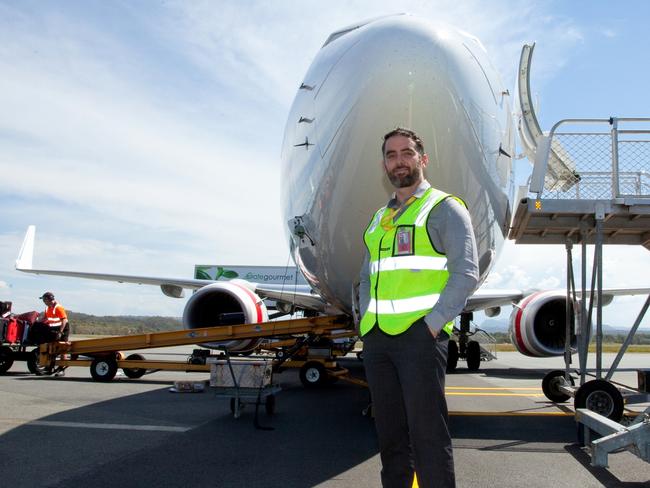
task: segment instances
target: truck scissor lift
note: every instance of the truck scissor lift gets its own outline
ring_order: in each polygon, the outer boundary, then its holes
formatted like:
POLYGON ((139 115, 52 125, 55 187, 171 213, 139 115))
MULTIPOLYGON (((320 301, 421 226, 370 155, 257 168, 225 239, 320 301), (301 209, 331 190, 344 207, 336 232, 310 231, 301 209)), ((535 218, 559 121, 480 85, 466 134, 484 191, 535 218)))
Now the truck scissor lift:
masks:
MULTIPOLYGON (((295 343, 300 340, 306 343, 314 338, 328 338, 332 331, 343 329, 348 326, 348 318, 342 315, 335 316, 322 316, 252 324, 230 325, 166 332, 162 332, 81 340, 68 342, 55 342, 43 344, 39 347, 38 366, 47 371, 74 366, 89 367, 92 378, 97 381, 107 382, 113 379, 120 367, 128 378, 140 378, 149 371, 160 371, 210 372, 210 365, 204 355, 194 357, 189 361, 149 360, 137 353, 125 355, 124 351, 198 344, 251 338, 274 337, 285 337, 300 334, 304 335, 303 339, 291 339, 295 343)), ((301 367, 301 377, 308 376, 313 384, 320 384, 325 377, 347 377, 347 370, 338 366, 332 357, 304 357, 298 362, 292 361, 291 348, 288 354, 274 360, 274 368, 287 367, 301 367)), ((352 382, 357 381, 349 377, 352 382)))
MULTIPOLYGON (((519 198, 509 235, 518 244, 565 244, 567 256, 567 282, 564 356, 566 368, 549 372, 541 383, 545 394, 552 402, 564 402, 573 397, 579 431, 579 442, 591 447, 592 465, 606 467, 608 454, 622 448, 626 449, 650 463, 650 406, 643 411, 628 411, 633 419, 627 426, 619 423, 629 405, 650 403, 650 370, 638 370, 638 386, 634 387, 615 382, 613 377, 650 305, 649 295, 608 371, 603 369, 603 344, 602 305, 609 303, 610 297, 603 294, 603 244, 610 244, 643 246, 650 251, 650 119, 611 118, 607 119, 569 119, 558 122, 547 135, 539 135, 534 167, 529 186, 519 198), (577 291, 573 270, 572 247, 578 243, 582 249, 580 285, 577 291), (586 370, 592 333, 592 318, 595 313, 595 375, 586 370), (587 245, 593 245, 594 251, 589 288, 588 281, 587 245), (578 369, 574 372, 571 367, 572 352, 578 352, 578 369), (605 437, 591 441, 592 431, 605 437), (584 128, 594 126, 602 127, 594 130, 584 128)), ((646 294, 648 289, 639 289, 639 294, 646 294)))

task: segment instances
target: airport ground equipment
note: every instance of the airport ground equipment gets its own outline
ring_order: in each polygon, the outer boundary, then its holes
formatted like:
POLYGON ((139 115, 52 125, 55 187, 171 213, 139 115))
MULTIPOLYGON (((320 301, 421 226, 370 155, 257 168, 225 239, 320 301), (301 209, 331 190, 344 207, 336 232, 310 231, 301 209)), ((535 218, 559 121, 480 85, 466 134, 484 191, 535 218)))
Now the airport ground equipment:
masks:
MULTIPOLYGON (((88 367, 94 380, 102 382, 112 381, 120 367, 128 378, 138 378, 149 372, 161 370, 192 371, 210 372, 210 365, 207 361, 209 350, 196 350, 187 361, 164 361, 148 360, 138 353, 125 355, 124 351, 194 344, 211 343, 236 339, 259 338, 270 338, 293 341, 304 341, 300 346, 327 341, 329 332, 336 331, 335 338, 342 334, 341 330, 348 326, 348 317, 341 315, 335 316, 320 316, 253 324, 225 325, 196 329, 90 339, 68 342, 55 342, 41 345, 38 351, 38 361, 34 363, 45 371, 51 371, 56 367, 83 366, 88 367), (303 335, 297 340, 293 335, 303 335)), ((342 374, 334 361, 324 361, 326 375, 341 376, 342 374)), ((283 359, 274 359, 274 367, 303 367, 292 363, 284 365, 290 358, 290 354, 285 354, 283 359)), ((305 361, 315 360, 308 355, 300 358, 305 361)))
POLYGON ((564 244, 566 249, 567 281, 564 328, 564 350, 565 368, 548 373, 542 383, 544 392, 551 401, 561 402, 573 397, 579 430, 584 432, 583 439, 589 443, 591 430, 607 436, 591 443, 592 465, 607 466, 607 453, 625 447, 649 463, 650 423, 650 408, 637 413, 630 427, 619 424, 627 405, 650 402, 650 393, 644 371, 639 372, 639 386, 635 388, 614 382, 612 378, 650 305, 650 295, 646 300, 610 368, 606 372, 602 365, 603 350, 602 307, 614 297, 603 293, 603 244, 640 245, 650 250, 650 118, 611 118, 607 119, 567 119, 556 123, 548 134, 539 137, 534 167, 529 186, 518 200, 509 235, 517 244, 564 244), (595 308, 595 374, 588 379, 587 363, 595 308), (573 268, 572 249, 574 244, 581 244, 581 261, 580 290, 576 286, 573 268), (588 288, 587 247, 590 243, 594 249, 590 284, 588 288), (574 348, 578 353, 578 368, 572 372, 571 363, 574 348))
POLYGON ((11 302, 0 302, 0 311, 2 314, 2 319, 0 319, 0 374, 6 374, 16 361, 26 361, 29 371, 36 375, 49 374, 53 372, 53 369, 48 367, 40 367, 38 364, 38 347, 28 342, 28 337, 29 329, 38 316, 38 312, 29 312, 17 315, 11 313, 11 302))
POLYGON ((282 389, 273 382, 273 365, 271 359, 237 359, 233 360, 228 352, 224 350, 224 355, 220 357, 212 357, 207 360, 210 365, 210 386, 214 389, 216 396, 228 398, 231 412, 235 419, 239 418, 245 405, 251 404, 256 406, 256 425, 258 425, 257 420, 258 407, 263 404, 268 415, 272 415, 275 411, 277 393, 282 389))

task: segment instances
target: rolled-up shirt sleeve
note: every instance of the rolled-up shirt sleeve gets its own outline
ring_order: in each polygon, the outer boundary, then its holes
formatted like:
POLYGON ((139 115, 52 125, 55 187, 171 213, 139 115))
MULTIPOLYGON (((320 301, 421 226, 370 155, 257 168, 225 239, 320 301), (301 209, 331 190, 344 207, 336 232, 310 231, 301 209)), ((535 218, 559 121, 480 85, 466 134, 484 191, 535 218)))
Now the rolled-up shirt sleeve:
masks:
POLYGON ((427 229, 432 242, 436 250, 447 256, 447 268, 449 272, 449 279, 435 306, 424 318, 427 325, 432 332, 439 332, 446 323, 452 320, 461 313, 469 296, 473 293, 478 283, 479 273, 476 243, 469 213, 459 202, 452 198, 447 198, 433 209, 429 216, 427 223, 427 229))

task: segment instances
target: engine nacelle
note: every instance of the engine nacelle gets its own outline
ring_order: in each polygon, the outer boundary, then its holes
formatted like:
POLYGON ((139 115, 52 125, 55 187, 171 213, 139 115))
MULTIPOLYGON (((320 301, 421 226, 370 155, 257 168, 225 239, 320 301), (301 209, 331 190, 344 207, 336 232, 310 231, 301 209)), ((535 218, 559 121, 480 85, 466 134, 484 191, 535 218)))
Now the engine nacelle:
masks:
MULTIPOLYGON (((514 308, 510 318, 510 335, 511 341, 519 352, 527 356, 540 357, 560 356, 564 354, 566 331, 566 308, 567 304, 566 293, 557 290, 555 291, 543 291, 534 293, 525 298, 514 308)), ((574 311, 580 309, 570 302, 570 315, 571 347, 575 349, 576 343, 575 329, 576 317, 574 311)))
MULTIPOLYGON (((268 321, 268 315, 266 307, 261 298, 243 284, 232 281, 211 284, 201 288, 188 300, 183 313, 183 324, 186 329, 193 329, 207 327, 215 327, 245 323, 247 324, 264 322, 268 321)), ((232 352, 244 353, 253 351, 262 339, 253 338, 251 339, 234 340, 219 342, 203 343, 202 346, 212 348, 225 348, 232 352)))

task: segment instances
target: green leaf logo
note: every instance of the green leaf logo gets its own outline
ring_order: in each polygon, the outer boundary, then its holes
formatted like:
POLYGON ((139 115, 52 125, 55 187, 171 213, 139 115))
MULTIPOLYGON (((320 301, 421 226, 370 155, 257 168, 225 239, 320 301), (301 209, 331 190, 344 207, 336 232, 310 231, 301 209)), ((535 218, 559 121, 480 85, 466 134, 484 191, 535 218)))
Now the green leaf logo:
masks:
POLYGON ((232 270, 228 270, 221 267, 217 267, 217 271, 215 279, 218 280, 222 277, 226 279, 230 279, 239 277, 238 273, 232 270))
POLYGON ((212 279, 206 270, 208 268, 196 268, 195 274, 195 278, 197 279, 208 280, 212 280, 212 279))

